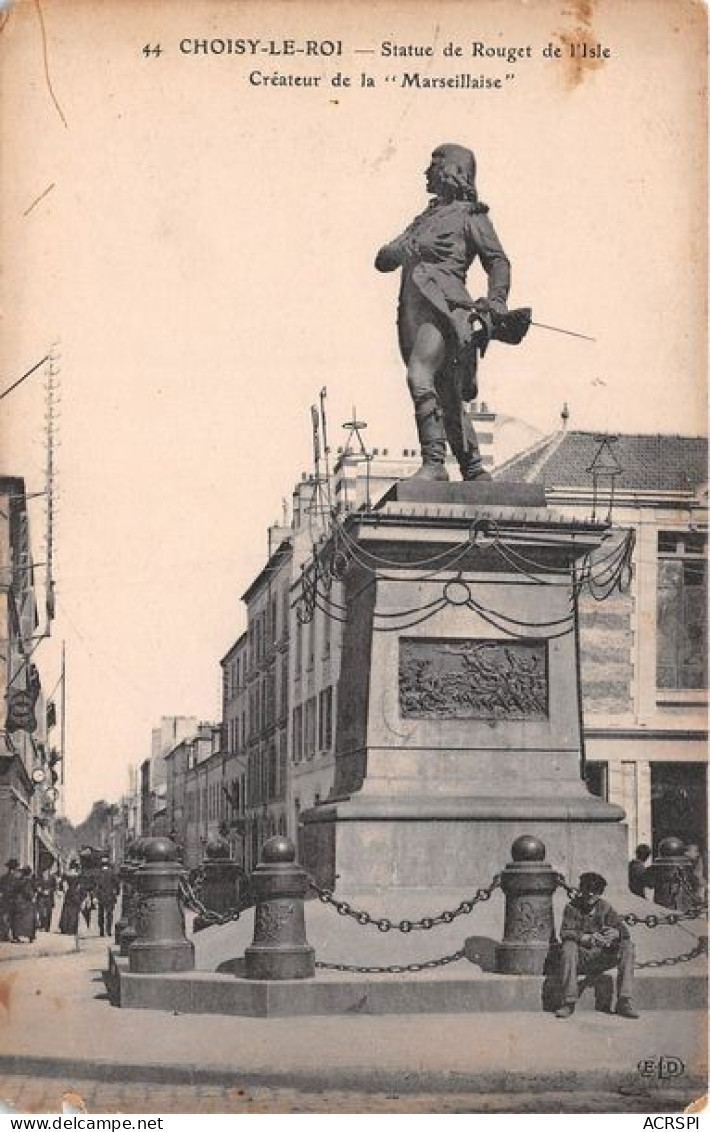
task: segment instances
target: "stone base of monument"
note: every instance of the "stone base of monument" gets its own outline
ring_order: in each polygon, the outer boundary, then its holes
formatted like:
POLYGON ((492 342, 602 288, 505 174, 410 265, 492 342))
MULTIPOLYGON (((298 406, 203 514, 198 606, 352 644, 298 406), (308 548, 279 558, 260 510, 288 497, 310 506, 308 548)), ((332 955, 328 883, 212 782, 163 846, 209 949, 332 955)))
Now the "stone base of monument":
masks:
MULTIPOLYGON (((132 975, 125 960, 119 959, 115 1001, 123 1008, 148 1009, 191 1014, 213 1014, 258 1017, 281 1017, 310 1015, 491 1013, 498 1012, 540 1012, 543 1008, 543 979, 533 976, 485 976, 471 967, 471 973, 373 976, 324 973, 311 980, 256 981, 224 973, 192 972, 157 975, 132 975)), ((705 1010, 707 1003, 707 982, 703 972, 674 976, 660 971, 637 978, 634 1003, 639 1010, 705 1010)), ((592 988, 580 998, 579 1010, 594 1011, 596 1007, 592 988)))
POLYGON ((485 796, 471 797, 409 797, 404 799, 355 795, 346 802, 320 806, 304 815, 303 864, 321 887, 358 891, 419 887, 450 889, 486 885, 509 859, 511 842, 533 829, 546 846, 548 861, 572 881, 592 867, 617 885, 625 873, 628 836, 617 809, 581 792, 579 796, 548 798, 526 797, 517 802, 508 797, 485 796))
POLYGON ((340 564, 339 609, 346 610, 336 717, 335 772, 331 796, 301 814, 300 861, 320 885, 354 891, 404 887, 453 888, 471 881, 483 886, 507 863, 512 840, 531 832, 546 844, 548 861, 571 880, 592 867, 619 888, 626 882, 628 837, 622 809, 590 794, 582 778, 583 755, 575 582, 598 551, 608 559, 608 529, 602 522, 570 520, 547 507, 542 485, 495 483, 424 483, 414 480, 398 483, 372 512, 355 513, 348 522, 349 553, 340 564))

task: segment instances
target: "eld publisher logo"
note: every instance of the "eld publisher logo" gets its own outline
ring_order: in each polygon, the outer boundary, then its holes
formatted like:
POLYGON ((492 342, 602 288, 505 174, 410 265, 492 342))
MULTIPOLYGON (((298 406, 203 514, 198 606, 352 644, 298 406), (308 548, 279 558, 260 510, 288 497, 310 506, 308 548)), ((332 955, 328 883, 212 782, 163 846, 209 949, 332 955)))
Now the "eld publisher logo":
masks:
POLYGON ((639 1060, 637 1067, 639 1074, 645 1078, 655 1077, 661 1080, 665 1080, 680 1077, 685 1073, 685 1067, 683 1062, 679 1057, 662 1055, 658 1057, 639 1060))

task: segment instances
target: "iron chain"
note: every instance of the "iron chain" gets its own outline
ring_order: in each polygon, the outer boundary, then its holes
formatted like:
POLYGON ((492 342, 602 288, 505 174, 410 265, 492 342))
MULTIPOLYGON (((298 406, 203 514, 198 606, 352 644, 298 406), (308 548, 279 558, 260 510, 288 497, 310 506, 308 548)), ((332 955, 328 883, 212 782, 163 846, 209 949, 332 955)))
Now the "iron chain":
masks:
POLYGON ((184 905, 203 919, 207 926, 219 925, 238 920, 245 907, 239 906, 221 914, 207 908, 197 895, 188 881, 183 878, 180 882, 178 895, 184 905))
MULTIPOLYGON (((321 888, 311 880, 310 885, 322 902, 335 908, 338 914, 352 918, 362 926, 372 925, 384 933, 394 930, 407 934, 412 931, 421 930, 427 931, 443 923, 451 923, 460 916, 469 914, 478 903, 487 901, 500 885, 500 874, 496 874, 488 887, 478 889, 474 896, 460 903, 455 910, 444 910, 439 915, 412 920, 392 921, 384 917, 377 919, 364 910, 354 908, 346 901, 337 899, 331 891, 321 888)), ((438 969, 466 958, 465 949, 460 949, 452 953, 432 959, 407 964, 361 965, 316 961, 316 969, 359 974, 393 974, 418 973, 438 969)), ((182 878, 179 887, 179 897, 183 904, 202 918, 207 926, 220 925, 238 920, 245 908, 240 906, 221 914, 207 908, 188 881, 182 878)), ((676 924, 701 917, 708 910, 706 903, 683 912, 672 912, 666 915, 649 914, 645 917, 631 913, 623 914, 622 919, 631 926, 643 925, 649 928, 676 924)), ((652 969, 675 966, 707 954, 708 942, 706 937, 701 937, 693 949, 679 955, 637 963, 635 969, 652 969)), ((567 884, 563 876, 558 873, 558 884, 572 897, 578 895, 578 890, 567 884)))
POLYGON ((661 959, 651 960, 636 964, 636 969, 649 968, 658 968, 674 966, 681 963, 689 962, 702 955, 706 955, 708 950, 708 944, 707 937, 704 936, 699 938, 695 947, 690 951, 681 954, 677 956, 666 957, 661 959))
POLYGON ((370 965, 370 966, 316 961, 316 968, 341 972, 365 974, 393 974, 416 973, 436 969, 461 960, 465 958, 465 950, 461 949, 456 952, 433 959, 407 964, 394 964, 383 966, 370 965))
POLYGON ((378 918, 363 910, 354 907, 347 901, 336 898, 332 891, 321 887, 311 880, 310 886, 321 902, 334 908, 339 915, 352 918, 361 926, 373 926, 384 933, 394 930, 406 934, 418 930, 428 931, 441 924, 449 924, 462 915, 468 915, 478 903, 489 900, 492 894, 500 885, 500 874, 495 875, 489 886, 480 888, 470 899, 462 901, 455 910, 445 910, 437 915, 424 917, 417 920, 404 919, 399 921, 392 921, 385 917, 378 918))

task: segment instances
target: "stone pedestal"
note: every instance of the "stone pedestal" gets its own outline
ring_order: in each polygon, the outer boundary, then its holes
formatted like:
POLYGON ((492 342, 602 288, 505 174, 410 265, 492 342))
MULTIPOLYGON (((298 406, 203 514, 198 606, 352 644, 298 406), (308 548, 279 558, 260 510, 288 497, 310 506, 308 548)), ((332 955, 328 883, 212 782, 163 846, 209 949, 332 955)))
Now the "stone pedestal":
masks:
POLYGON ((547 508, 540 485, 481 484, 420 484, 410 481, 397 485, 377 511, 351 516, 349 532, 355 546, 343 574, 347 610, 337 711, 335 783, 330 799, 304 814, 302 862, 320 883, 344 892, 419 887, 473 888, 486 883, 507 863, 512 840, 531 833, 545 842, 549 863, 572 881, 589 868, 604 874, 612 887, 626 887, 627 842, 623 810, 590 795, 583 780, 578 666, 572 572, 584 556, 601 546, 607 532, 603 524, 571 521, 547 508))

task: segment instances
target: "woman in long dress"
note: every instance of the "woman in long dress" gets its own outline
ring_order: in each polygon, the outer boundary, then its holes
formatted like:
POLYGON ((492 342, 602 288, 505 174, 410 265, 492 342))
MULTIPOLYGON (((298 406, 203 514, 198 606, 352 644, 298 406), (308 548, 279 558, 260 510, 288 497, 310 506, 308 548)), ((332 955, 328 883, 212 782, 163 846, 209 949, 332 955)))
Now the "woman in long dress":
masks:
POLYGON ((30 866, 25 866, 20 871, 20 876, 15 891, 12 918, 12 933, 16 940, 25 939, 29 942, 33 942, 36 935, 36 925, 35 881, 30 866))
POLYGON ((79 916, 85 895, 82 879, 78 868, 70 868, 65 879, 66 886, 59 925, 59 929, 62 934, 74 935, 78 934, 79 916))

